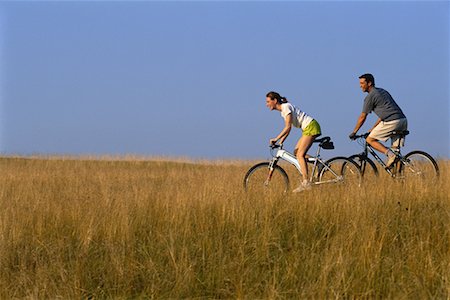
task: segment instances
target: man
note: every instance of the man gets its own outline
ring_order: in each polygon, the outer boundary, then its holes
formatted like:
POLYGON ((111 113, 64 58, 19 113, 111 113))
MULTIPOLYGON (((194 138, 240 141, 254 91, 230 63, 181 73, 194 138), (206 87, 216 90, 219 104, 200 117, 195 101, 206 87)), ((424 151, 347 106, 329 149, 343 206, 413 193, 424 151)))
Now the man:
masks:
POLYGON ((404 142, 400 136, 392 136, 392 131, 403 131, 407 130, 407 119, 400 108, 389 93, 385 90, 381 88, 375 87, 375 80, 372 74, 364 74, 359 77, 360 85, 363 92, 367 92, 368 94, 364 100, 363 110, 358 119, 355 127, 352 133, 348 136, 353 139, 357 132, 365 122, 367 115, 373 111, 379 117, 371 130, 369 130, 370 133, 366 140, 373 148, 380 152, 384 153, 387 157, 386 166, 390 167, 395 160, 396 156, 394 151, 397 151, 404 142), (387 148, 379 142, 380 140, 385 141, 390 137, 391 139, 391 149, 387 148))

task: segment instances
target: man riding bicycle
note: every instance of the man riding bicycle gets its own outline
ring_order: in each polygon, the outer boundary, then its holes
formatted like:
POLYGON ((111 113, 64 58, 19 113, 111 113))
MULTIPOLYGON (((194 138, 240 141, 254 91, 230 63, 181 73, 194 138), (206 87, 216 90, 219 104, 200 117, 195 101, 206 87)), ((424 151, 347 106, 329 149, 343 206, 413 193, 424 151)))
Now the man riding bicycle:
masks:
POLYGON ((375 80, 373 74, 364 74, 359 77, 361 90, 368 93, 364 100, 363 110, 358 119, 355 128, 348 138, 353 139, 358 131, 364 123, 368 114, 374 111, 379 118, 369 132, 370 133, 366 140, 368 144, 378 151, 384 153, 387 157, 386 167, 390 167, 394 163, 396 156, 394 151, 398 151, 400 147, 404 145, 404 140, 402 136, 397 135, 393 136, 391 132, 398 131, 403 131, 407 130, 407 119, 400 108, 389 93, 385 90, 381 88, 375 87, 375 80), (386 141, 391 137, 391 148, 387 148, 378 141, 386 141))

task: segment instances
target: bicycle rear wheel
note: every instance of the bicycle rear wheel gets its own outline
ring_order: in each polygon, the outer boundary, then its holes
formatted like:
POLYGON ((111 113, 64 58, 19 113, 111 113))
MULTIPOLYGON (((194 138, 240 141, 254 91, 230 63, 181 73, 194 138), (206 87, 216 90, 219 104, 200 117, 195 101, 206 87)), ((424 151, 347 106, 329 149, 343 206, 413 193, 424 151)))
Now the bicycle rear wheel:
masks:
POLYGON ((319 181, 322 183, 328 183, 326 182, 335 183, 342 183, 349 186, 359 186, 361 183, 362 177, 360 169, 358 165, 354 161, 344 157, 336 157, 329 160, 324 164, 327 166, 322 169, 319 175, 319 181))
POLYGON ((408 180, 412 179, 417 180, 432 180, 436 179, 439 175, 439 169, 437 164, 433 157, 427 153, 422 151, 413 151, 404 156, 404 160, 400 161, 401 165, 400 173, 402 177, 408 180))
POLYGON ((252 193, 275 194, 282 194, 287 192, 289 188, 289 179, 287 173, 279 166, 275 164, 271 177, 270 175, 269 162, 265 162, 252 166, 246 174, 244 178, 244 187, 246 191, 252 193))

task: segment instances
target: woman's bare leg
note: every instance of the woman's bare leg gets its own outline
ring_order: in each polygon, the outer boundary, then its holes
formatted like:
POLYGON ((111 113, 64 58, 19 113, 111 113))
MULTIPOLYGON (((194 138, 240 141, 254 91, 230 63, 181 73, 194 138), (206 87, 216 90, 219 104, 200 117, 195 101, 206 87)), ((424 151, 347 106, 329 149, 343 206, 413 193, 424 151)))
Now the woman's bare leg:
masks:
POLYGON ((296 155, 299 162, 302 173, 303 179, 303 181, 308 181, 308 169, 306 159, 305 159, 307 151, 309 150, 314 140, 318 135, 313 135, 315 136, 302 136, 299 140, 297 144, 294 152, 296 155))

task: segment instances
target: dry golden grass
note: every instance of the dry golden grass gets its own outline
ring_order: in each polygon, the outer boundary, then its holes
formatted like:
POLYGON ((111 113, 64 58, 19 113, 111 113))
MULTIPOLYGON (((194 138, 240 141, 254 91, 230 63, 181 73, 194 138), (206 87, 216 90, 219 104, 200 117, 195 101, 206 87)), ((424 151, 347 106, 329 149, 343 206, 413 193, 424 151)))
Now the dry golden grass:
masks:
POLYGON ((397 182, 384 176, 359 188, 344 188, 340 186, 324 186, 305 193, 274 197, 244 194, 241 181, 251 163, 191 163, 137 160, 76 160, 1 158, 0 166, 0 298, 322 298, 448 298, 450 294, 450 240, 449 161, 440 161, 441 175, 440 180, 424 185, 397 182))

